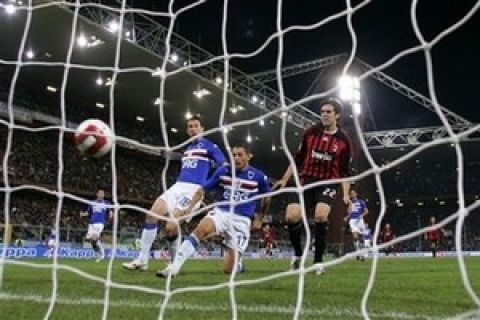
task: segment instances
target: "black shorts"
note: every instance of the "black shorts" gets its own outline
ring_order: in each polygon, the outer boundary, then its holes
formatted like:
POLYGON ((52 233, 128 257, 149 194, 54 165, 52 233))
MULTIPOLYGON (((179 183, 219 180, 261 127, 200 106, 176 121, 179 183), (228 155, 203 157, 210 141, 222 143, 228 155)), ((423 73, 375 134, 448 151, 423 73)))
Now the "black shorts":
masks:
MULTIPOLYGON (((307 212, 315 208, 318 203, 323 203, 333 208, 339 189, 339 184, 331 184, 329 185, 323 185, 307 189, 304 192, 305 208, 307 212)), ((300 203, 299 193, 290 193, 288 203, 300 203)), ((314 178, 303 178, 303 184, 304 186, 320 181, 314 178)), ((294 184, 288 185, 292 187, 295 185, 294 184)))

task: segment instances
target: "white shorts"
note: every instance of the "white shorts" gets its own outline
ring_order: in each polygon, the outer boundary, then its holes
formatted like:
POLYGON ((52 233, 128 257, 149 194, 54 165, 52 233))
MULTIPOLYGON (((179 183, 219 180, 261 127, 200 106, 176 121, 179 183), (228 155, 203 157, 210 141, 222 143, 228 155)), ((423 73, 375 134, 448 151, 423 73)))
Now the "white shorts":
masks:
POLYGON ((215 224, 216 234, 225 236, 225 245, 230 248, 237 250, 242 254, 248 246, 250 235, 250 231, 251 219, 247 217, 225 211, 215 208, 214 210, 209 212, 207 217, 213 220, 214 224, 215 224))
MULTIPOLYGON (((177 182, 163 193, 159 198, 166 202, 169 214, 173 214, 176 208, 182 210, 188 207, 195 193, 200 187, 199 185, 190 183, 181 182, 177 182)), ((194 209, 195 211, 200 205, 200 201, 194 209)))
POLYGON ((356 233, 363 234, 365 228, 365 224, 363 218, 359 218, 355 219, 350 219, 349 222, 350 229, 352 233, 356 233))
POLYGON ((100 223, 96 223, 92 224, 89 224, 88 227, 88 233, 87 231, 86 239, 90 239, 95 236, 96 238, 100 238, 102 232, 104 227, 104 224, 100 223))
POLYGON ((51 238, 47 241, 49 242, 47 243, 49 247, 54 247, 56 243, 56 240, 51 238))

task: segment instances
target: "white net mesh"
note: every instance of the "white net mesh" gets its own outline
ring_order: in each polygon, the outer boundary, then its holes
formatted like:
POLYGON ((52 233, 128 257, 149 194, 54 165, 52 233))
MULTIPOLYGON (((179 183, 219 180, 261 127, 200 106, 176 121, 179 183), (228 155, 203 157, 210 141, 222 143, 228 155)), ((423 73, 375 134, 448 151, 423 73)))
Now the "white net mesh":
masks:
MULTIPOLYGON (((171 0, 167 12, 158 12, 127 7, 126 0, 119 6, 111 7, 97 3, 33 1, 21 4, 5 2, 0 7, 6 11, 13 7, 27 16, 15 61, 0 57, 0 64, 15 66, 8 94, 8 118, 0 120, 1 124, 8 128, 3 164, 4 224, 10 225, 11 199, 12 193, 23 190, 34 190, 58 197, 55 215, 55 229, 59 231, 63 205, 65 198, 89 205, 89 200, 63 190, 64 138, 66 132, 73 132, 66 118, 67 102, 67 84, 72 69, 107 71, 111 73, 112 84, 108 92, 110 128, 116 133, 115 114, 117 79, 123 73, 137 72, 154 73, 159 79, 159 113, 161 133, 164 143, 163 147, 142 144, 132 139, 117 136, 117 142, 129 143, 135 147, 154 152, 164 151, 168 154, 185 146, 188 141, 178 145, 170 145, 165 112, 166 80, 188 69, 197 72, 214 67, 230 72, 222 72, 223 98, 217 126, 205 133, 221 133, 225 146, 230 146, 227 129, 252 125, 263 119, 286 112, 301 119, 308 111, 299 111, 299 106, 333 94, 337 88, 308 96, 296 102, 286 99, 282 75, 285 36, 296 31, 306 32, 320 28, 333 21, 345 19, 351 38, 352 45, 348 60, 343 67, 343 73, 347 74, 357 52, 357 37, 352 19, 356 13, 367 8, 371 1, 363 1, 353 5, 350 0, 346 0, 346 9, 315 23, 284 28, 282 24, 283 1, 277 1, 276 30, 257 50, 247 53, 231 53, 228 48, 227 31, 230 1, 224 1, 221 40, 223 53, 217 57, 207 54, 195 57, 186 65, 170 69, 169 59, 163 59, 161 66, 157 69, 146 67, 121 67, 122 44, 129 36, 124 35, 125 26, 132 27, 132 20, 127 20, 127 15, 144 14, 168 19, 168 27, 160 45, 164 46, 163 57, 171 57, 178 40, 173 32, 177 18, 189 10, 194 10, 205 1, 199 1, 178 9, 171 0), (234 58, 246 59, 258 55, 272 42, 277 42, 276 70, 279 101, 278 108, 261 107, 264 113, 256 117, 227 124, 225 118, 228 111, 229 94, 235 90, 232 75, 235 71, 230 67, 230 60, 234 58), (14 98, 18 76, 22 68, 33 65, 64 68, 60 90, 60 122, 56 125, 37 128, 21 125, 15 121, 14 98), (56 176, 56 190, 27 184, 12 187, 8 172, 13 138, 15 130, 31 132, 58 131, 58 172, 56 176), (64 6, 73 11, 73 16, 65 61, 54 62, 25 60, 32 17, 37 11, 52 6, 64 6), (88 8, 102 9, 118 18, 113 60, 106 66, 71 63, 75 47, 81 10, 88 8)), ((426 231, 455 222, 455 250, 463 286, 476 307, 480 307, 480 300, 471 285, 466 268, 462 248, 462 236, 464 221, 468 213, 480 206, 479 202, 466 206, 464 187, 464 163, 460 141, 480 129, 478 125, 459 133, 455 132, 438 103, 433 75, 432 49, 452 33, 456 32, 476 14, 480 5, 478 0, 463 17, 429 41, 425 40, 417 21, 416 12, 418 1, 411 1, 411 24, 419 44, 400 52, 381 64, 359 76, 360 82, 378 71, 384 70, 404 57, 419 52, 424 52, 428 83, 428 94, 433 103, 433 107, 447 131, 447 136, 422 145, 387 165, 379 166, 373 159, 367 147, 358 118, 354 117, 355 128, 370 168, 347 180, 353 182, 368 176, 374 176, 380 200, 380 211, 375 224, 370 275, 358 310, 328 308, 320 309, 310 309, 304 305, 306 275, 315 268, 306 266, 308 247, 304 249, 300 270, 269 274, 255 279, 236 279, 234 272, 226 282, 206 286, 198 285, 176 288, 172 287, 173 280, 169 278, 159 290, 156 286, 132 285, 114 281, 115 255, 110 257, 106 274, 97 276, 62 263, 55 253, 51 264, 38 263, 7 259, 7 228, 4 228, 3 249, 0 264, 0 284, 5 283, 4 268, 9 265, 51 269, 52 284, 50 297, 8 293, 1 297, 3 301, 48 302, 48 308, 44 315, 44 319, 52 318, 56 304, 99 305, 103 307, 102 319, 109 319, 109 309, 121 305, 131 308, 158 308, 158 318, 163 319, 167 310, 217 311, 231 312, 231 319, 238 319, 242 313, 266 315, 273 314, 294 318, 311 317, 344 318, 348 317, 413 319, 417 317, 406 314, 369 312, 368 305, 376 279, 379 260, 379 250, 397 243, 423 235, 426 231), (398 237, 390 242, 378 245, 379 232, 386 213, 386 201, 381 174, 434 146, 450 143, 454 145, 458 169, 457 182, 458 210, 436 224, 398 237), (293 306, 273 306, 261 305, 250 307, 237 303, 236 291, 241 288, 285 278, 296 274, 295 292, 296 301, 293 306), (81 277, 104 285, 104 299, 63 299, 59 293, 59 271, 69 271, 81 277), (187 293, 213 291, 224 288, 229 290, 229 306, 212 306, 207 302, 201 305, 192 305, 170 302, 171 297, 187 293), (145 305, 127 301, 111 301, 111 289, 126 289, 159 296, 160 304, 145 305)), ((142 213, 148 213, 145 209, 129 204, 119 204, 116 161, 117 147, 114 143, 110 158, 112 182, 112 203, 115 211, 112 234, 112 251, 116 252, 120 209, 133 209, 142 213)), ((287 117, 282 117, 281 143, 290 163, 294 163, 287 140, 287 117)), ((366 253, 367 248, 324 263, 329 268, 341 264, 355 256, 366 253)), ((282 190, 271 193, 277 195, 293 189, 303 195, 304 188, 299 186, 299 175, 294 172, 297 188, 282 190)), ((168 157, 162 174, 163 186, 167 185, 168 157)), ((479 314, 476 310, 457 315, 460 318, 474 317, 479 314)), ((135 25, 136 39, 127 39, 140 43, 145 40, 135 25)), ((306 227, 306 243, 310 243, 311 235, 306 227)), ((307 214, 302 211, 303 220, 307 221, 307 214)), ((320 182, 307 188, 323 184, 320 182)))

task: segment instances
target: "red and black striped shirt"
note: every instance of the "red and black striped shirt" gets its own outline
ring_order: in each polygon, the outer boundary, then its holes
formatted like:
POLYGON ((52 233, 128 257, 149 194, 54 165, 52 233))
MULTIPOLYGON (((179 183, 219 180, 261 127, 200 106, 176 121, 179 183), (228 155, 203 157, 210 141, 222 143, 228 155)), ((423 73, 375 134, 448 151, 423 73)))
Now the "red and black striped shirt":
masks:
POLYGON ((321 180, 334 179, 350 176, 350 166, 352 149, 350 140, 347 135, 343 130, 339 129, 334 134, 326 133, 322 124, 316 124, 306 130, 299 148, 295 156, 295 161, 301 177, 304 178, 309 177, 321 180))
MULTIPOLYGON (((433 229, 435 230, 427 231, 426 235, 428 240, 433 241, 439 241, 440 237, 440 230, 438 229, 433 229)), ((430 225, 432 225, 431 223, 430 225)))

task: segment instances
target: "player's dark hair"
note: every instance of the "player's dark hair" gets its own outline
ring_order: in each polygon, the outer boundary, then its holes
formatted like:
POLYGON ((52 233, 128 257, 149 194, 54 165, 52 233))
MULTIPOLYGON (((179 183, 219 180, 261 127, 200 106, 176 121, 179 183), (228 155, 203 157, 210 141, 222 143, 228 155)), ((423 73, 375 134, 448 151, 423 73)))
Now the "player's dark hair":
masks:
POLYGON ((321 107, 328 104, 333 106, 335 114, 341 114, 342 112, 342 108, 343 106, 341 101, 335 98, 333 98, 331 97, 321 101, 319 110, 321 110, 321 107))
POLYGON ((195 115, 189 118, 185 121, 185 127, 187 127, 189 122, 192 121, 198 121, 203 128, 204 126, 203 121, 201 117, 199 115, 195 115))
POLYGON ((234 143, 231 145, 232 151, 234 147, 235 148, 243 148, 246 152, 247 154, 251 154, 251 150, 248 144, 241 142, 237 142, 239 143, 234 143))

